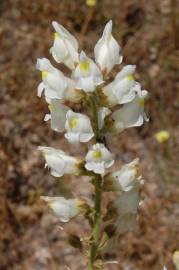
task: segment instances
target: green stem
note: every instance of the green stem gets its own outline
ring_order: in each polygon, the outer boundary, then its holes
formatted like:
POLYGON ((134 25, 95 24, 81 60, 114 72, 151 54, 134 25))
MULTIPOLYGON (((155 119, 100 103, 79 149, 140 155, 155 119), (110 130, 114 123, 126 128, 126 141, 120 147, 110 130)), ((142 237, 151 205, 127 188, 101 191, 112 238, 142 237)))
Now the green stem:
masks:
POLYGON ((98 114, 96 100, 96 96, 93 94, 92 94, 88 96, 89 107, 90 109, 92 121, 92 123, 95 135, 96 141, 100 142, 100 134, 98 122, 98 114))
MULTIPOLYGON (((93 270, 94 268, 94 263, 98 254, 98 250, 100 237, 100 233, 101 215, 101 205, 102 185, 102 179, 101 175, 97 174, 94 177, 95 196, 94 211, 95 209, 94 222, 92 228, 92 243, 90 248, 90 252, 88 266, 88 270, 93 270)), ((103 142, 103 138, 101 136, 98 123, 98 115, 96 98, 93 94, 89 98, 89 105, 92 115, 91 114, 92 119, 95 136, 97 142, 103 142)))
POLYGON ((93 227, 92 234, 93 240, 90 253, 90 259, 93 266, 94 261, 95 261, 98 250, 99 240, 100 232, 101 214, 101 181, 102 183, 100 174, 98 177, 97 175, 94 181, 95 181, 95 214, 93 227))

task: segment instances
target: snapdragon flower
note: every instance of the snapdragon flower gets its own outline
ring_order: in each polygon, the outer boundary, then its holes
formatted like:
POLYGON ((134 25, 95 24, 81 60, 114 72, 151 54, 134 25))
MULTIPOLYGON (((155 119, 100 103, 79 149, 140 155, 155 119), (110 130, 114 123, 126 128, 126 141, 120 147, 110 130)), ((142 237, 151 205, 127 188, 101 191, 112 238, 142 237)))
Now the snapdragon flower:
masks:
POLYGON ((52 99, 51 102, 48 107, 50 111, 50 114, 46 114, 44 120, 45 121, 51 120, 51 126, 52 130, 59 132, 61 132, 65 131, 65 127, 66 117, 67 112, 71 109, 70 108, 61 103, 58 99, 52 99))
POLYGON ((65 95, 65 91, 67 88, 67 82, 63 73, 54 67, 52 65, 48 59, 44 58, 37 60, 36 68, 40 70, 42 73, 42 82, 39 84, 38 89, 38 96, 41 96, 43 91, 44 91, 45 95, 46 98, 51 99, 63 99, 65 95))
POLYGON ((128 231, 132 230, 136 225, 137 217, 138 210, 140 203, 139 189, 140 185, 136 185, 129 191, 125 192, 115 200, 114 205, 114 206, 117 210, 117 215, 114 225, 116 232, 116 236, 128 231))
POLYGON ((112 166, 114 162, 113 156, 110 152, 103 144, 98 143, 94 145, 93 145, 91 149, 88 152, 85 158, 86 163, 85 166, 85 167, 87 170, 95 172, 97 174, 102 174, 106 171, 104 170, 112 166))
POLYGON ((78 61, 78 46, 79 48, 78 42, 74 36, 61 25, 54 21, 53 20, 52 24, 55 30, 54 39, 54 43, 50 50, 50 51, 52 54, 57 63, 64 63, 68 68, 73 69, 74 69, 75 65, 78 61))
POLYGON ((73 143, 82 142, 84 143, 89 141, 93 136, 94 138, 94 134, 89 117, 85 115, 80 113, 76 113, 71 110, 69 110, 66 115, 66 119, 65 126, 66 131, 65 136, 69 142, 73 143))
POLYGON ((80 57, 79 62, 72 74, 72 78, 75 80, 77 89, 81 89, 86 92, 92 92, 95 90, 96 86, 97 86, 104 82, 103 81, 102 75, 99 69, 95 63, 89 58, 86 55, 83 51, 80 53, 80 57))
POLYGON ((67 222, 74 217, 80 213, 80 209, 78 206, 78 205, 80 201, 77 199, 66 199, 63 197, 57 197, 41 196, 41 199, 48 203, 49 206, 54 212, 57 217, 62 222, 67 222))
MULTIPOLYGON (((114 121, 114 129, 118 132, 120 132, 127 128, 133 127, 137 127, 142 125, 144 121, 149 121, 148 117, 147 117, 145 112, 144 109, 145 100, 148 94, 149 93, 145 90, 142 90, 142 91, 137 91, 137 93, 134 99, 130 102, 123 105, 123 107, 117 110, 113 113, 112 112, 112 117, 114 121)), ((138 84, 138 90, 140 89, 140 86, 138 84)))
POLYGON ((114 80, 109 84, 105 86, 102 90, 105 95, 110 106, 113 106, 117 104, 123 104, 127 103, 131 101, 135 98, 136 92, 136 91, 135 87, 136 83, 134 79, 133 75, 135 71, 136 67, 135 65, 127 65, 117 74, 114 80))
POLYGON ((99 40, 95 46, 94 50, 95 56, 95 60, 98 65, 99 63, 99 65, 101 69, 104 73, 109 73, 114 66, 114 65, 119 64, 121 63, 123 58, 122 57, 120 53, 121 49, 117 42, 112 35, 112 21, 110 20, 106 25, 104 29, 102 37, 99 40))
POLYGON ((141 178, 138 174, 139 159, 134 159, 133 161, 124 165, 123 165, 121 169, 108 174, 104 177, 104 186, 105 190, 114 191, 121 191, 125 192, 129 191, 134 188, 134 186, 140 182, 141 182, 141 178))
POLYGON ((39 150, 42 152, 46 161, 45 167, 49 167, 51 171, 51 175, 55 176, 56 177, 60 177, 64 175, 65 174, 70 174, 79 175, 81 171, 81 167, 82 161, 81 159, 70 156, 61 150, 53 149, 55 148, 39 146, 38 149, 39 150))

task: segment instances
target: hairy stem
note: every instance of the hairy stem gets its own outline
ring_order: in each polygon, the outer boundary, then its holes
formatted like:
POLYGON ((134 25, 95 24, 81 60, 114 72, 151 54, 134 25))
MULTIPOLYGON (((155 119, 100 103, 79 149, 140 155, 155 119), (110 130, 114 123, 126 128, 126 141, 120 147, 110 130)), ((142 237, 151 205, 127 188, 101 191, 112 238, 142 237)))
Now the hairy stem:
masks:
MULTIPOLYGON (((90 253, 89 257, 88 268, 89 270, 93 270, 94 268, 94 263, 98 254, 99 241, 100 235, 101 212, 101 205, 102 185, 102 179, 101 175, 97 174, 94 177, 95 196, 94 211, 95 209, 94 222, 92 228, 92 241, 90 249, 90 253)), ((91 114, 95 136, 97 142, 101 142, 104 140, 103 139, 100 133, 98 122, 98 114, 96 98, 93 94, 92 96, 89 97, 89 105, 91 112, 91 114)))
POLYGON ((92 234, 93 240, 91 246, 90 252, 90 256, 89 261, 90 259, 89 265, 90 265, 89 269, 93 269, 93 264, 96 258, 97 252, 98 254, 98 249, 100 233, 101 214, 101 177, 100 175, 95 178, 95 214, 93 227, 92 234))

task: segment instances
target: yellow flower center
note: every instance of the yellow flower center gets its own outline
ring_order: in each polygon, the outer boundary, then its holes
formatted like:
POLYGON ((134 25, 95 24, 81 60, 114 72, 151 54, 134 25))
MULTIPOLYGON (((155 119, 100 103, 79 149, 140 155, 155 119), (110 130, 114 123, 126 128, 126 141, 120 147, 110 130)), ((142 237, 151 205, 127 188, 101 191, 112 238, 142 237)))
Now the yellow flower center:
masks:
POLYGON ((140 98, 139 100, 139 104, 143 109, 145 104, 145 99, 144 98, 140 98))
POLYGON ((91 6, 95 6, 97 1, 95 0, 86 0, 86 5, 91 6))
POLYGON ((133 81, 134 80, 134 76, 131 74, 130 73, 127 77, 127 78, 129 81, 133 81))
POLYGON ((102 154, 100 150, 97 150, 93 151, 92 155, 94 159, 100 159, 102 156, 102 154))
POLYGON ((155 134, 155 139, 160 143, 162 143, 168 140, 170 136, 169 132, 164 130, 162 131, 161 131, 155 134))
POLYGON ((60 38, 60 34, 56 32, 54 34, 54 40, 59 39, 60 38))
POLYGON ((73 118, 69 120, 69 125, 71 129, 76 128, 78 124, 79 120, 77 118, 73 118))
POLYGON ((81 72, 85 72, 85 73, 89 71, 90 65, 90 61, 87 60, 87 61, 80 62, 79 67, 81 72))
POLYGON ((48 76, 49 72, 45 71, 42 71, 42 79, 44 79, 48 76))

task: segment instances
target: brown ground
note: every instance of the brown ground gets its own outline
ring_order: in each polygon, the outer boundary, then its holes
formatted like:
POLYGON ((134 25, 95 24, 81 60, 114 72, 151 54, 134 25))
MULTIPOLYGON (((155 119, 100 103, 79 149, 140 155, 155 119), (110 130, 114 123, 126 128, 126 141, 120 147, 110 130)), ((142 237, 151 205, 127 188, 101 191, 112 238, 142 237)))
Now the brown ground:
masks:
MULTIPOLYGON (((79 37, 84 48, 91 55, 93 47, 98 39, 107 20, 112 18, 114 23, 114 33, 123 48, 124 59, 125 63, 137 64, 137 77, 146 89, 150 91, 150 99, 147 106, 151 121, 141 128, 128 130, 121 136, 115 137, 111 146, 118 154, 120 160, 128 161, 137 156, 140 157, 143 175, 146 180, 143 195, 145 199, 140 212, 139 227, 133 232, 123 236, 120 240, 118 249, 108 255, 108 260, 119 258, 119 265, 109 265, 107 269, 144 270, 160 270, 165 263, 170 270, 175 269, 171 262, 172 252, 179 248, 179 112, 179 76, 177 70, 179 66, 179 46, 177 39, 178 32, 175 28, 174 14, 178 7, 171 8, 170 0, 124 0, 103 0, 93 13, 87 31, 84 25, 90 16, 90 12, 83 0, 72 1, 68 0, 0 0, 0 7, 0 114, 0 137, 1 141, 0 150, 0 212, 1 216, 0 229, 0 270, 43 270, 66 269, 65 264, 74 269, 86 269, 84 259, 73 249, 64 243, 64 232, 60 230, 56 219, 39 199, 39 195, 70 194, 70 187, 79 194, 87 194, 90 188, 85 179, 67 179, 57 182, 43 169, 44 163, 36 149, 38 145, 56 146, 70 151, 63 137, 49 130, 49 126, 43 122, 43 117, 47 109, 45 102, 36 97, 36 89, 40 79, 39 74, 35 69, 36 57, 49 56, 48 50, 52 43, 52 32, 51 21, 55 19, 69 29, 79 37), (154 138, 154 133, 162 129, 170 130, 171 137, 167 144, 159 145, 154 138)), ((68 230, 86 230, 80 220, 69 223, 68 230)), ((71 153, 80 153, 80 149, 76 148, 71 149, 71 153)))

